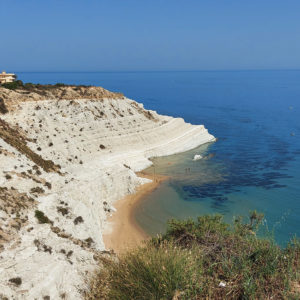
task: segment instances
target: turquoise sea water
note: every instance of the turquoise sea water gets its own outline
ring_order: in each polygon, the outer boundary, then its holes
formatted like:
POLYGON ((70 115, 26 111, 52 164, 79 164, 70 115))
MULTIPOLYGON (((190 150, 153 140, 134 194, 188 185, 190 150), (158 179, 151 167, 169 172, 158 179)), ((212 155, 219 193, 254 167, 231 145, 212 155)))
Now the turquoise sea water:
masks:
POLYGON ((283 244, 296 233, 300 237, 300 71, 211 71, 209 72, 168 72, 54 73, 18 73, 19 78, 25 82, 44 83, 53 83, 62 82, 66 83, 99 85, 111 90, 122 92, 128 97, 144 103, 146 108, 155 110, 162 114, 182 117, 188 122, 205 125, 218 139, 216 143, 205 145, 188 152, 172 156, 154 159, 154 166, 147 171, 170 175, 170 179, 145 198, 137 209, 136 218, 138 222, 147 232, 154 234, 164 230, 165 221, 171 217, 193 217, 206 213, 222 213, 229 222, 234 215, 242 214, 246 216, 251 208, 265 213, 268 227, 275 232, 276 239, 283 244), (195 162, 191 161, 195 153, 208 157, 195 162))

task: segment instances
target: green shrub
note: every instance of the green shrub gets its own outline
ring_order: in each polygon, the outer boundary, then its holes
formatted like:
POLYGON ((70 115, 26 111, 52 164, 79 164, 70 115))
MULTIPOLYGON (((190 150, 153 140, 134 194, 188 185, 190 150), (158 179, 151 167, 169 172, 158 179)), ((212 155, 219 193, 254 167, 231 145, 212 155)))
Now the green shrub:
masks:
POLYGON ((39 210, 35 210, 35 216, 38 220, 40 224, 47 224, 45 223, 53 224, 53 223, 43 212, 39 210))
POLYGON ((25 83, 24 85, 24 89, 29 90, 31 90, 36 86, 32 83, 25 83))
POLYGON ((106 269, 98 275, 94 283, 94 287, 89 295, 88 299, 138 299, 142 300, 155 299, 172 299, 175 291, 179 292, 185 290, 187 296, 191 297, 196 295, 194 290, 197 286, 198 277, 201 276, 202 270, 200 262, 196 262, 199 255, 199 249, 181 249, 170 243, 164 243, 157 247, 149 246, 145 248, 139 248, 120 257, 117 262, 108 261, 104 264, 106 269))
POLYGON ((117 260, 104 260, 104 270, 98 272, 91 281, 90 288, 87 294, 86 299, 272 299, 296 299, 300 294, 298 283, 300 276, 300 245, 299 240, 295 239, 282 250, 271 238, 260 238, 255 235, 263 219, 263 215, 252 212, 248 223, 243 223, 243 218, 236 218, 233 225, 226 224, 220 215, 198 217, 197 221, 191 220, 180 221, 176 220, 171 220, 166 234, 155 238, 148 242, 144 246, 120 256, 117 260))
POLYGON ((56 87, 63 87, 68 86, 66 84, 62 83, 57 83, 53 86, 56 87))
POLYGON ((21 88, 23 88, 23 82, 21 80, 17 80, 17 81, 0 84, 2 85, 0 86, 8 89, 13 90, 21 88))

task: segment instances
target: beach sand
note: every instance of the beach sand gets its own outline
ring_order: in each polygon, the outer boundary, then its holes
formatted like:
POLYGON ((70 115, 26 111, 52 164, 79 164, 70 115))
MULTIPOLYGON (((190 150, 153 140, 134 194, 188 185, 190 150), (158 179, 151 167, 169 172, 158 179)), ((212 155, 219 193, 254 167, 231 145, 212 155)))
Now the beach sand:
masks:
POLYGON ((112 249, 118 254, 129 250, 141 244, 145 240, 150 238, 140 227, 137 223, 134 216, 134 212, 140 200, 146 195, 150 193, 154 190, 164 181, 169 177, 155 174, 155 176, 140 172, 136 174, 140 177, 148 178, 153 181, 142 185, 138 187, 136 193, 127 196, 120 200, 115 203, 115 208, 118 210, 111 215, 108 220, 111 226, 110 231, 103 234, 104 243, 107 249, 112 249))

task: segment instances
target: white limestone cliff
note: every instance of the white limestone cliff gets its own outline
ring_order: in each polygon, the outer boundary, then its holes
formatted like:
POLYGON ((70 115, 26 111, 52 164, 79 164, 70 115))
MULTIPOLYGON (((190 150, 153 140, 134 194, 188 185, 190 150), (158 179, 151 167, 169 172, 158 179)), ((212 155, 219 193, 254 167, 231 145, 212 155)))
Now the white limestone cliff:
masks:
POLYGON ((85 288, 85 280, 96 265, 98 253, 106 249, 102 239, 102 232, 107 225, 106 219, 112 210, 113 203, 128 194, 133 193, 137 187, 149 179, 139 178, 135 173, 151 165, 150 157, 167 155, 182 152, 215 140, 202 125, 191 125, 182 119, 159 115, 153 111, 145 110, 142 105, 124 97, 116 98, 110 97, 99 99, 38 99, 14 102, 15 108, 4 114, 0 114, 0 119, 28 139, 26 144, 35 153, 61 167, 60 172, 47 172, 11 144, 0 133, 0 246, 0 296, 10 299, 43 299, 46 295, 53 299, 78 299, 82 297, 81 290, 85 288), (40 224, 35 216, 35 210, 42 211, 52 223, 40 224), (21 284, 15 283, 13 278, 21 278, 21 284), (17 207, 10 208, 13 202, 19 203, 17 207), (8 204, 9 196, 13 200, 8 204), (18 224, 12 227, 12 222, 18 224))

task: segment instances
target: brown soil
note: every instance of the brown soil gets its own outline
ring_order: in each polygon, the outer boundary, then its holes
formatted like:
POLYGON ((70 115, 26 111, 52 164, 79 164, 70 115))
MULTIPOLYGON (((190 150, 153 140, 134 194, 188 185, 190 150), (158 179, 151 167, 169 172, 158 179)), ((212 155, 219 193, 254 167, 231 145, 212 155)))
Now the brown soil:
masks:
POLYGON ((33 85, 29 87, 25 86, 12 90, 0 86, 0 115, 16 109, 21 102, 29 101, 54 100, 61 100, 84 99, 101 100, 106 98, 110 98, 117 99, 124 98, 124 95, 120 93, 111 92, 101 87, 89 86, 84 87, 82 86, 66 86, 44 85, 33 85))

